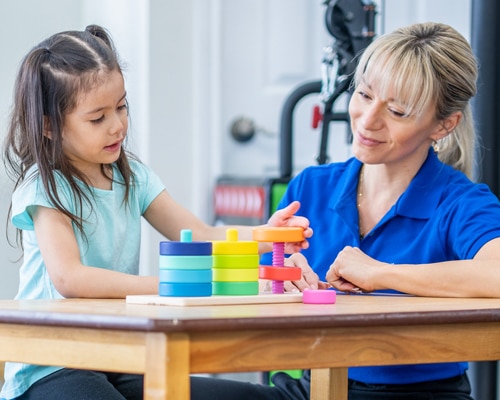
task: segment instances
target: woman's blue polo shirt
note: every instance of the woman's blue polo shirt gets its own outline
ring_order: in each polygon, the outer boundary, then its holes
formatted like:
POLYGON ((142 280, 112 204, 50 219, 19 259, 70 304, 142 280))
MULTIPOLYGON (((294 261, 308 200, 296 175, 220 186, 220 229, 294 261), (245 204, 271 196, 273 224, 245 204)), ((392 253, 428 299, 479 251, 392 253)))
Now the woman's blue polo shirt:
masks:
MULTIPOLYGON (((472 259, 480 248, 489 241, 500 236, 500 204, 497 198, 486 185, 471 182, 465 175, 442 163, 431 149, 425 162, 407 189, 379 223, 361 241, 359 236, 358 217, 356 202, 358 176, 362 164, 355 157, 341 163, 307 167, 291 181, 279 206, 280 209, 294 200, 302 202, 298 214, 308 218, 314 231, 313 237, 309 239, 310 245, 303 253, 321 280, 325 280, 326 273, 339 252, 347 245, 360 248, 368 255, 382 262, 398 264, 411 264, 434 263, 450 260, 472 259)), ((467 363, 442 363, 438 364, 404 365, 377 367, 357 367, 349 369, 349 378, 368 383, 391 384, 411 383, 448 378, 462 374, 467 368, 467 363)), ((265 254, 263 263, 270 263, 265 254)))

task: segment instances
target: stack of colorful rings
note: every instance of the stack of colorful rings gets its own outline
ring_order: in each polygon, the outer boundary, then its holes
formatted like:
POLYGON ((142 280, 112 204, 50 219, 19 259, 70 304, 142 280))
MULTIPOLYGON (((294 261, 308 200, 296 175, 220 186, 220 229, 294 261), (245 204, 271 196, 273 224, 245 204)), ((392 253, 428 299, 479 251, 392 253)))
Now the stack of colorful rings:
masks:
POLYGON ((189 230, 181 230, 181 242, 168 241, 160 242, 159 271, 159 296, 184 297, 203 297, 212 295, 212 243, 208 242, 192 242, 192 232, 189 230))
POLYGON ((284 281, 292 281, 301 280, 302 272, 299 267, 284 267, 284 249, 285 243, 292 242, 300 242, 304 240, 303 228, 283 227, 261 227, 253 229, 253 239, 260 242, 273 242, 272 266, 260 266, 259 271, 259 279, 272 280, 272 294, 284 294, 284 281))
POLYGON ((213 261, 213 281, 212 285, 214 295, 257 295, 259 291, 258 277, 259 273, 259 266, 258 243, 255 241, 238 241, 238 231, 235 229, 227 229, 226 234, 226 241, 216 241, 212 242, 213 261))

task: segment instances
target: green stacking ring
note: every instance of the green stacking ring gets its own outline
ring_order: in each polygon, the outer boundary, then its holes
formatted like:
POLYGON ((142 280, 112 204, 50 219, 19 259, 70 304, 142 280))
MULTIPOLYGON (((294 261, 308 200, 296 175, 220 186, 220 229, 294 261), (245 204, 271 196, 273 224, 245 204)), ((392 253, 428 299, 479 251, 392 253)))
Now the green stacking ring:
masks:
POLYGON ((215 282, 215 280, 212 284, 212 290, 214 295, 258 295, 259 291, 259 285, 258 281, 254 282, 215 282))
POLYGON ((259 254, 255 254, 251 255, 213 255, 213 268, 228 268, 232 269, 255 268, 259 268, 259 254))

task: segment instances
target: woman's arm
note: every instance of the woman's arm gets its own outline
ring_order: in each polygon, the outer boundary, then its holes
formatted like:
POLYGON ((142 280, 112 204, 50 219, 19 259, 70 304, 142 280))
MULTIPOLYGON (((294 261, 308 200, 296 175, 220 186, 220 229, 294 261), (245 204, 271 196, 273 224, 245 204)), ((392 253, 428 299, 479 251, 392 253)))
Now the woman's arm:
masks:
POLYGON ((346 247, 338 255, 326 276, 328 282, 335 288, 345 291, 351 291, 356 288, 369 292, 377 290, 390 289, 419 296, 438 297, 500 297, 500 238, 496 238, 485 244, 472 260, 447 261, 438 263, 413 265, 407 264, 389 264, 380 262, 368 256, 358 248, 346 247))
POLYGON ((55 287, 61 295, 67 298, 77 297, 94 298, 123 298, 127 295, 136 294, 154 294, 158 292, 158 277, 147 277, 128 274, 96 267, 83 265, 80 260, 80 253, 70 219, 65 216, 60 212, 54 209, 39 206, 34 209, 32 216, 35 228, 35 232, 42 256, 51 279, 55 287))

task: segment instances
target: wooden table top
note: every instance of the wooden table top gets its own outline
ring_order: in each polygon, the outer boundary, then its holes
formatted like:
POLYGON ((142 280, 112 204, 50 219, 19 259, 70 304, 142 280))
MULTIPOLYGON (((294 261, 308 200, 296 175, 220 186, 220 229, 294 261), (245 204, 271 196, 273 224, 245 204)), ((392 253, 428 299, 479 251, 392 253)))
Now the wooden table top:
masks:
POLYGON ((233 331, 255 329, 287 329, 416 325, 481 322, 500 322, 500 299, 476 299, 432 298, 401 296, 338 295, 336 304, 324 305, 295 303, 206 306, 172 306, 128 304, 123 300, 77 299, 49 300, 0 300, 0 323, 128 330, 151 332, 188 332, 233 331))

